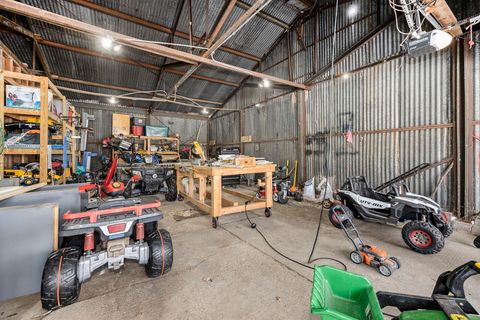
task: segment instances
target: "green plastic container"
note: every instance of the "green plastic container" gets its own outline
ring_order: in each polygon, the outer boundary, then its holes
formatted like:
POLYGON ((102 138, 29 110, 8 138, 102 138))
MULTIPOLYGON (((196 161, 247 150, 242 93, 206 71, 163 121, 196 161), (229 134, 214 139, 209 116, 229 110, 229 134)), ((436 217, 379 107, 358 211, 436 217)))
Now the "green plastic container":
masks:
POLYGON ((322 320, 383 320, 384 318, 373 287, 365 277, 327 266, 315 266, 314 271, 314 280, 310 304, 312 314, 320 314, 322 320))

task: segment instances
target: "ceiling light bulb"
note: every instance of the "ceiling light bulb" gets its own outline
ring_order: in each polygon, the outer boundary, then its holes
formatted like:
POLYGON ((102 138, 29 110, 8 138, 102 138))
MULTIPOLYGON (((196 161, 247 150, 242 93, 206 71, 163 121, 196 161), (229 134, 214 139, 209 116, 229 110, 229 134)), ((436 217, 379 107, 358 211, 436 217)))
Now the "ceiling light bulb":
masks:
POLYGON ((118 44, 114 46, 113 49, 115 52, 119 52, 121 49, 121 45, 118 45, 118 44))
POLYGON ((104 48, 106 49, 110 49, 112 47, 113 43, 113 39, 108 37, 105 37, 101 39, 101 43, 104 48))
POLYGON ((356 4, 352 4, 347 10, 347 16, 351 18, 355 17, 358 13, 358 6, 356 4))
POLYGON ((258 103, 254 105, 256 106, 254 107, 260 107, 260 104, 258 103))
POLYGON ((205 107, 202 111, 203 114, 208 114, 209 113, 207 109, 205 107))
POLYGON ((111 96, 113 97, 110 97, 109 101, 112 105, 113 104, 117 103, 117 99, 116 101, 115 97, 111 96))
POLYGON ((348 79, 350 76, 350 74, 346 73, 342 75, 343 80, 344 79, 348 79))
POLYGON ((259 83, 259 87, 263 88, 264 87, 263 83, 259 83))
POLYGON ((270 87, 271 84, 269 80, 265 79, 263 81, 263 85, 266 87, 270 87))

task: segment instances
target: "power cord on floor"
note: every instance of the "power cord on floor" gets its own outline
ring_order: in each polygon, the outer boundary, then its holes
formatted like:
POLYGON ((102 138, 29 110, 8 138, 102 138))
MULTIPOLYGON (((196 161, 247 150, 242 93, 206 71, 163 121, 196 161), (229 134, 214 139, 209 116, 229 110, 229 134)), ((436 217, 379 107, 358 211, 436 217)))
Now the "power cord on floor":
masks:
MULTIPOLYGON (((248 215, 247 206, 253 199, 256 196, 253 196, 253 197, 245 202, 245 214, 251 228, 256 230, 259 234, 264 240, 271 249, 279 255, 288 260, 299 265, 309 269, 314 269, 313 267, 293 259, 282 253, 274 247, 271 244, 262 232, 260 231, 255 223, 251 221, 248 215)), ((347 270, 347 266, 342 262, 339 260, 333 258, 327 257, 321 257, 311 261, 326 260, 327 260, 335 262, 341 265, 345 271, 347 270)), ((317 238, 318 236, 318 229, 317 231, 317 238)), ((311 263, 310 260, 309 263, 311 263)))

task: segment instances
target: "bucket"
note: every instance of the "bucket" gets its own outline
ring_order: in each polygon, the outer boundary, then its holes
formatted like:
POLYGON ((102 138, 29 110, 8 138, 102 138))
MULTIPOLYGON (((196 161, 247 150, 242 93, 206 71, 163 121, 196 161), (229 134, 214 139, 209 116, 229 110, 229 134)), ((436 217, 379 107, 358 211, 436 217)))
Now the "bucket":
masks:
POLYGON ((143 136, 143 132, 144 128, 143 126, 131 126, 131 134, 135 136, 143 136))

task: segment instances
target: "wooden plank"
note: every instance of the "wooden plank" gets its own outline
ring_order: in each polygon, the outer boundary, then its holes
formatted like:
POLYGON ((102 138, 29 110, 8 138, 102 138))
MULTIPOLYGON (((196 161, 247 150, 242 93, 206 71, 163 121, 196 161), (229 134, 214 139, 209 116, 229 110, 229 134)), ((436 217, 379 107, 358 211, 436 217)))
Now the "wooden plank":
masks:
POLYGON ((40 112, 39 110, 29 109, 17 108, 9 107, 5 107, 4 110, 5 114, 25 115, 30 116, 40 116, 40 112))
MULTIPOLYGON (((236 201, 232 201, 228 199, 226 199, 222 197, 222 206, 228 207, 231 206, 237 206, 240 204, 236 201)), ((206 191, 205 196, 207 199, 211 199, 211 193, 210 191, 206 191)))
POLYGON ((46 183, 48 178, 48 128, 48 78, 42 76, 40 83, 40 157, 39 161, 40 165, 40 174, 39 172, 40 179, 40 183, 46 183))
POLYGON ((53 251, 59 250, 58 249, 58 240, 59 220, 59 205, 57 204, 56 203, 52 210, 53 212, 53 251))
POLYGON ((225 207, 221 209, 221 215, 243 212, 246 210, 252 210, 261 209, 266 207, 266 201, 260 201, 256 202, 250 203, 245 206, 246 205, 241 205, 229 207, 225 207))
POLYGON ((231 189, 227 188, 223 188, 222 191, 224 192, 247 200, 251 200, 256 199, 255 196, 256 195, 247 194, 231 189))
POLYGON ((182 191, 179 191, 181 192, 177 192, 185 199, 183 200, 188 201, 192 203, 196 206, 200 208, 203 212, 210 213, 211 211, 211 206, 208 205, 204 203, 202 203, 198 200, 189 196, 189 195, 182 191))
POLYGON ((40 150, 39 149, 21 148, 5 148, 4 150, 4 154, 7 155, 19 155, 23 154, 30 155, 36 155, 40 154, 40 150))
POLYGON ((220 216, 222 212, 222 181, 221 176, 214 176, 212 177, 211 188, 212 192, 211 201, 211 213, 210 211, 211 216, 216 217, 220 216))
POLYGON ((446 32, 450 33, 452 36, 457 37, 463 34, 461 27, 457 25, 458 21, 456 17, 445 0, 434 0, 436 1, 428 0, 423 0, 423 3, 427 5, 431 5, 433 1, 434 3, 432 6, 428 7, 429 13, 432 14, 442 27, 446 28, 446 32))
POLYGON ((199 182, 198 190, 199 196, 199 201, 204 203, 206 195, 206 181, 205 177, 202 176, 198 178, 199 182))
POLYGON ((272 181, 273 177, 272 176, 272 172, 266 172, 265 175, 265 190, 266 206, 267 208, 271 208, 273 205, 273 193, 272 181))
POLYGON ((4 188, 0 188, 0 201, 3 200, 7 199, 14 196, 21 194, 38 189, 46 185, 46 183, 39 183, 27 187, 19 186, 12 190, 10 186, 6 188, 11 189, 5 192, 1 190, 4 188))
MULTIPOLYGON (((7 70, 6 70, 4 71, 3 71, 5 78, 11 78, 20 80, 31 81, 36 83, 40 83, 43 77, 20 73, 7 70)), ((48 81, 48 78, 44 78, 47 79, 48 81)), ((47 87, 48 89, 48 84, 47 87)))

